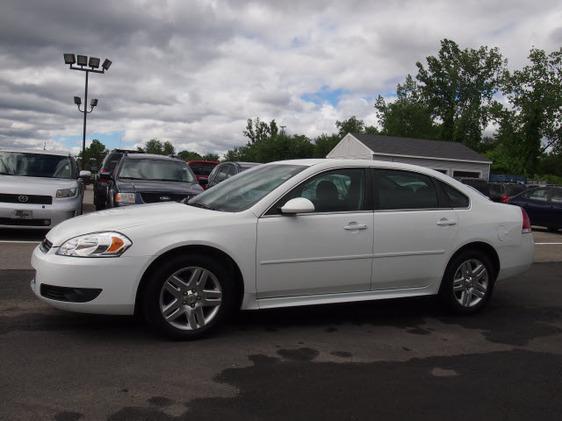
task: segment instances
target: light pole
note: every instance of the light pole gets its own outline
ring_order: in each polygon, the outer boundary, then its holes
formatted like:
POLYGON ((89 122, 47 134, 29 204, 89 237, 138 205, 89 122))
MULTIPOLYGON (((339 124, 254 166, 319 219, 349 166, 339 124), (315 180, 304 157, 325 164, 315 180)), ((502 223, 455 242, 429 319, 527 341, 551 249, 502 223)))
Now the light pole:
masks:
MULTIPOLYGON (((64 53, 64 63, 69 65, 70 69, 74 70, 78 70, 86 72, 85 83, 85 88, 84 105, 83 110, 80 109, 81 101, 80 97, 74 97, 74 102, 77 106, 79 111, 83 114, 83 128, 82 151, 82 159, 84 159, 85 153, 86 131, 86 126, 87 114, 92 112, 96 105, 97 107, 98 99, 92 99, 90 105, 90 111, 87 110, 88 98, 88 81, 90 72, 104 74, 111 66, 112 62, 106 58, 101 66, 101 70, 98 70, 100 66, 100 59, 95 57, 88 57, 83 55, 79 55, 64 53)), ((82 161, 82 167, 85 165, 82 161)))

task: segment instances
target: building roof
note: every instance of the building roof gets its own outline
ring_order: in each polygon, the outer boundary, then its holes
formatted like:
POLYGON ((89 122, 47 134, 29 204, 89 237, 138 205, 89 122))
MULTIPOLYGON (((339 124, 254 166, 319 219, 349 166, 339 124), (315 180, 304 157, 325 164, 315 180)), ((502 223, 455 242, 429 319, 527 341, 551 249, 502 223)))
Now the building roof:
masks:
POLYGON ((403 156, 433 158, 450 160, 465 161, 475 161, 485 163, 492 163, 488 158, 476 152, 459 142, 411 138, 391 136, 364 134, 351 134, 358 140, 370 149, 376 154, 397 155, 403 156))

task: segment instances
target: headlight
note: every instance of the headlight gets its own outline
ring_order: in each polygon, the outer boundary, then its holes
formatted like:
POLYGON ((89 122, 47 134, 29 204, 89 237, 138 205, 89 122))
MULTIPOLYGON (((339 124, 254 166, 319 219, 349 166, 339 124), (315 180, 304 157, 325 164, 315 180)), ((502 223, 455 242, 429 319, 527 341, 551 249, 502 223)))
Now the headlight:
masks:
POLYGON ((76 196, 77 190, 77 188, 69 188, 65 189, 58 189, 56 192, 56 198, 68 198, 76 196))
POLYGON ((114 199, 116 204, 121 205, 130 205, 135 204, 136 200, 136 194, 134 193, 116 193, 114 199))
POLYGON ((82 235, 68 240, 59 247, 56 254, 65 256, 84 257, 117 257, 123 254, 133 243, 124 235, 116 232, 101 232, 82 235))

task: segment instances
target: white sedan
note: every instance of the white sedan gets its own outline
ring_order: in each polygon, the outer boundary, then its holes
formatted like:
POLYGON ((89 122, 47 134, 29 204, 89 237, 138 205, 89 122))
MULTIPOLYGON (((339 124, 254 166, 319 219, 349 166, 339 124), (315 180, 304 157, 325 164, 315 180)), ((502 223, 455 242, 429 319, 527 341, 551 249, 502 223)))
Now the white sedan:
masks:
POLYGON ((358 160, 291 160, 262 165, 242 173, 193 198, 189 203, 162 203, 113 209, 78 217, 62 223, 50 231, 41 245, 34 250, 32 264, 36 271, 31 287, 38 297, 57 308, 79 312, 128 315, 140 312, 154 329, 171 337, 183 339, 198 337, 215 327, 235 309, 258 309, 430 295, 438 295, 449 308, 461 314, 472 313, 482 309, 490 299, 496 280, 516 275, 528 269, 533 259, 534 245, 528 217, 520 207, 492 202, 474 190, 441 173, 426 168, 393 162, 358 160))

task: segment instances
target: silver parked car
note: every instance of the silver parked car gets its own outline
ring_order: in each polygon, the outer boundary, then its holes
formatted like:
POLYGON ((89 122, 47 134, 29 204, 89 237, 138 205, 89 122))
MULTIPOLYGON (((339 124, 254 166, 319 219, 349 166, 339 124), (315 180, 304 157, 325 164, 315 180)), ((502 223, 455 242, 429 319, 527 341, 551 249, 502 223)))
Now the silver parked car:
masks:
POLYGON ((68 154, 43 151, 13 150, 0 150, 0 228, 13 228, 17 227, 28 228, 48 229, 63 221, 81 213, 84 186, 83 179, 91 175, 89 171, 78 172, 78 167, 74 158, 68 154))

